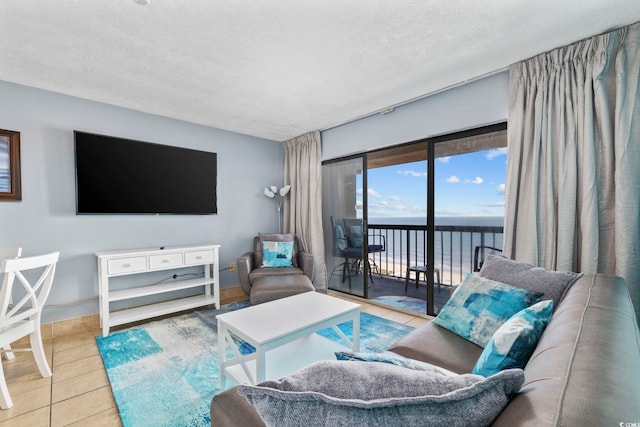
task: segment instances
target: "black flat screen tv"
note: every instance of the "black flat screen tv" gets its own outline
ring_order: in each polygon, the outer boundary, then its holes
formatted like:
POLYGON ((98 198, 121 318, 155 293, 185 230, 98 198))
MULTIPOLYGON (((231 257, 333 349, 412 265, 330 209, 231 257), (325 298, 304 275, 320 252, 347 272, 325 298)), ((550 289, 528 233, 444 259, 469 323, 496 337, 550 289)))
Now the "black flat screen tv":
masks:
POLYGON ((75 131, 74 130, 76 193, 76 214, 168 214, 201 215, 217 213, 217 153, 75 131))

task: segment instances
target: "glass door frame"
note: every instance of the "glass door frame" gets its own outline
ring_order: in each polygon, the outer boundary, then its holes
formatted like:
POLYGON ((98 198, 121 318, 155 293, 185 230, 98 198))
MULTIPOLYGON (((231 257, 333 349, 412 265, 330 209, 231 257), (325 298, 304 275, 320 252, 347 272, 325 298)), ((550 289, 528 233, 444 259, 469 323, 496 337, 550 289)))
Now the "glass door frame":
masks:
MULTIPOLYGON (((358 260, 362 270, 362 285, 363 287, 361 295, 353 292, 347 292, 347 290, 331 288, 331 281, 333 274, 329 275, 327 287, 332 290, 342 292, 366 299, 369 299, 368 251, 368 229, 367 225, 368 211, 367 176, 367 153, 362 153, 329 160, 322 161, 322 166, 351 161, 359 159, 361 163, 363 193, 362 198, 363 202, 362 211, 362 258, 358 260)), ((334 243, 332 238, 330 246, 325 241, 325 248, 330 248, 329 253, 333 247, 334 243)), ((337 222, 342 222, 343 218, 333 218, 337 222)), ((323 218, 323 223, 327 223, 328 218, 323 218)), ((323 200, 325 188, 323 179, 323 200)), ((323 201, 323 215, 324 217, 324 203, 323 201)), ((333 235, 333 228, 329 231, 333 235)), ((325 236, 330 233, 325 231, 325 236)))

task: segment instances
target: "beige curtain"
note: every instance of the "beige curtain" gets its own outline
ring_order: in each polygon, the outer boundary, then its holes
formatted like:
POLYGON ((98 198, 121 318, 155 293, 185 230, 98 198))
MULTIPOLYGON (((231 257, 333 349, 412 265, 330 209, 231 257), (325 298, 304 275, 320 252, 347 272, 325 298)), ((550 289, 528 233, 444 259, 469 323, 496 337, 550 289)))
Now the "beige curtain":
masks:
POLYGON ((512 66, 510 70, 510 107, 508 129, 509 154, 508 158, 505 215, 505 253, 513 258, 551 269, 607 273, 624 277, 628 283, 637 313, 640 306, 640 22, 628 27, 560 48, 512 66))
POLYGON ((321 137, 319 131, 314 131, 284 142, 285 156, 284 178, 286 183, 291 185, 290 196, 285 200, 283 221, 284 225, 284 231, 295 233, 300 240, 302 247, 313 255, 314 261, 314 285, 318 291, 327 293, 326 269, 324 253, 324 241, 322 225, 322 180, 321 157, 321 137))

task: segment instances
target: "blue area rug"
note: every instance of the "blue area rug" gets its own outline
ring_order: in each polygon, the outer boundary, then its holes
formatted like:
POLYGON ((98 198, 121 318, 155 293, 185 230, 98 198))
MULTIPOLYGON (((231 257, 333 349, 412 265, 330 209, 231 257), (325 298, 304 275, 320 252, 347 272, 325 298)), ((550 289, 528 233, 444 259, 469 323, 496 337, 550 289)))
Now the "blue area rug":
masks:
MULTIPOLYGON (((248 301, 225 305, 218 310, 209 309, 151 322, 145 325, 111 333, 108 337, 97 336, 96 341, 107 372, 123 425, 127 427, 194 426, 210 426, 209 408, 212 397, 221 391, 218 387, 217 325, 216 315, 248 306, 248 301)), ((361 312, 360 351, 383 351, 414 328, 361 312)), ((317 333, 338 342, 342 342, 338 335, 330 327, 317 333)), ((352 338, 351 322, 338 325, 344 334, 352 338)), ((254 351, 252 346, 241 342, 241 353, 246 354, 254 351)), ((227 347, 228 357, 232 355, 231 349, 227 347)))
POLYGON ((402 296, 380 296, 370 300, 393 307, 414 312, 421 314, 426 314, 426 301, 410 297, 402 296))

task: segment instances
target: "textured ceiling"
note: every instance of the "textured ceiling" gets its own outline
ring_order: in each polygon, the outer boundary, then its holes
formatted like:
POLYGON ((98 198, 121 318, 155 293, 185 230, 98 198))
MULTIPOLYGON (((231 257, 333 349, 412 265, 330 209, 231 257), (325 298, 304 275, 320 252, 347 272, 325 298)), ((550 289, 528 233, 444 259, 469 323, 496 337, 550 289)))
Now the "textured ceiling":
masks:
POLYGON ((274 140, 285 140, 312 130, 328 128, 504 68, 517 61, 571 42, 640 20, 640 1, 636 0, 412 0, 151 0, 147 6, 137 4, 143 0, 0 0, 0 79, 74 96, 274 140))

